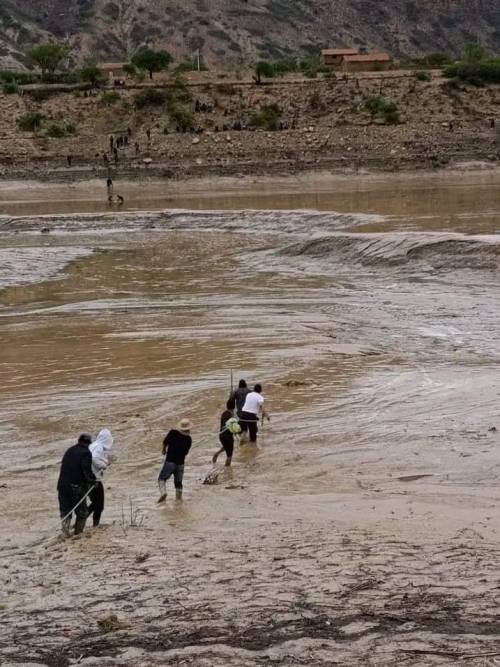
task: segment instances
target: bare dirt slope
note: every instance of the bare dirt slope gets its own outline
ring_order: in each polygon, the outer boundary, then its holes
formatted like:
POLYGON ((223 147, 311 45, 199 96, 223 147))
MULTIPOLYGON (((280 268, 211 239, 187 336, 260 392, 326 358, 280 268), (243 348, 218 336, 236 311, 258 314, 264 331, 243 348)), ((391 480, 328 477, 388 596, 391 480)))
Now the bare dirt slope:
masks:
POLYGON ((42 3, 37 0, 21 0, 15 3, 7 0, 0 5, 0 56, 6 65, 14 59, 22 61, 25 53, 34 40, 50 37, 70 40, 79 56, 94 55, 104 58, 124 58, 140 45, 147 44, 169 49, 178 58, 185 58, 200 46, 208 63, 245 62, 261 57, 283 57, 316 52, 319 46, 348 44, 360 47, 388 49, 395 54, 415 54, 439 50, 458 53, 466 42, 478 40, 494 51, 500 47, 500 11, 496 0, 437 0, 433 2, 426 0, 392 0, 382 3, 377 0, 351 0, 347 3, 340 0, 215 0, 187 0, 182 3, 172 0, 50 0, 42 3))

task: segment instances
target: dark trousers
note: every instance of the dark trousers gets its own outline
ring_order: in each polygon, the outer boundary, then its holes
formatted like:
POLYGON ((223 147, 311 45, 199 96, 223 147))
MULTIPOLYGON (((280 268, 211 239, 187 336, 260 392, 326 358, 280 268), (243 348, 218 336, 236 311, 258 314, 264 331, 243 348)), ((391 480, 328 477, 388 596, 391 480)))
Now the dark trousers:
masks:
MULTIPOLYGON (((61 519, 68 515, 86 493, 89 488, 83 485, 61 484, 58 488, 58 494, 60 513, 61 519)), ((88 509, 86 499, 78 505, 74 512, 77 518, 83 520, 87 518, 88 514, 88 509)))
POLYGON ((251 442, 256 442, 257 438, 258 428, 258 416, 252 413, 246 412, 242 412, 241 417, 240 426, 243 432, 249 432, 249 438, 251 442))
POLYGON ((219 439, 221 444, 225 451, 226 455, 230 458, 233 456, 234 448, 234 438, 233 434, 228 431, 225 431, 219 435, 219 439))
POLYGON ((165 460, 164 464, 160 473, 159 478, 160 481, 167 481, 173 474, 174 480, 174 485, 176 489, 182 489, 183 487, 184 464, 178 464, 171 462, 165 460))
POLYGON ((97 482, 95 486, 91 492, 89 496, 91 503, 89 509, 89 514, 93 514, 93 523, 94 527, 99 525, 101 516, 104 508, 104 488, 102 482, 97 482))

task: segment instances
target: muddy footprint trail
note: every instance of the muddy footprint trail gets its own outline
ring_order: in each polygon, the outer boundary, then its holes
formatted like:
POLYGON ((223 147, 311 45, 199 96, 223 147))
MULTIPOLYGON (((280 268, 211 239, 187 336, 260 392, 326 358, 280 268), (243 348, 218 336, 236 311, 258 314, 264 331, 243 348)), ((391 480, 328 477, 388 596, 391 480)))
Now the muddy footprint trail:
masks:
POLYGON ((3 631, 0 646, 5 664, 171 665, 331 665, 450 665, 474 659, 473 664, 496 665, 493 648, 500 640, 498 627, 499 551, 496 544, 477 542, 478 537, 465 531, 443 544, 421 544, 355 530, 344 534, 329 525, 299 526, 289 529, 260 527, 249 541, 239 536, 184 535, 176 530, 169 540, 130 529, 123 532, 110 528, 83 541, 60 544, 36 551, 2 573, 2 585, 23 601, 23 620, 2 612, 3 631), (70 622, 76 614, 81 623, 70 622), (150 553, 138 548, 147 545, 150 553))

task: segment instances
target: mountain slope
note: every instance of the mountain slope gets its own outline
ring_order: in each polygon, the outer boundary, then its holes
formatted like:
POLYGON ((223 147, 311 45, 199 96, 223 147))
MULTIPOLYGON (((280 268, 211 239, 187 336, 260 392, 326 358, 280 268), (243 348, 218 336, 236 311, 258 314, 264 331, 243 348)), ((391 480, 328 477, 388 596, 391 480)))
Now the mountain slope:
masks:
POLYGON ((458 54, 466 42, 479 41, 489 50, 500 52, 500 3, 496 0, 387 0, 383 3, 379 0, 185 0, 181 3, 177 0, 15 0, 0 0, 0 60, 5 65, 21 60, 33 42, 49 38, 69 40, 79 60, 91 55, 104 59, 124 59, 139 46, 146 44, 167 49, 180 59, 188 56, 200 46, 205 59, 211 66, 252 62, 260 57, 277 58, 312 53, 322 46, 350 45, 388 50, 397 55, 415 55, 437 50, 458 54))

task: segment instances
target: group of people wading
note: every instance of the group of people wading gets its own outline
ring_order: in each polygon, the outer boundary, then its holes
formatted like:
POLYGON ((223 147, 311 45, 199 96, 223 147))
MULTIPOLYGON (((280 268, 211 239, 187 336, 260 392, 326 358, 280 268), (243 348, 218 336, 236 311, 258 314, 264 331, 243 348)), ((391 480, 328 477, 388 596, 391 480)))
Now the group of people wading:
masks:
MULTIPOLYGON (((99 525, 104 506, 104 489, 103 480, 105 471, 112 461, 113 436, 107 428, 100 431, 95 440, 88 434, 80 435, 76 444, 69 448, 63 456, 57 488, 63 535, 67 537, 71 536, 71 526, 73 515, 75 515, 74 534, 77 535, 83 532, 88 517, 92 515, 94 528, 99 525)), ((240 380, 238 388, 232 392, 220 417, 219 437, 221 448, 214 454, 212 461, 215 465, 221 453, 226 453, 226 466, 230 466, 234 452, 235 438, 243 440, 248 436, 251 443, 256 443, 259 420, 270 419, 265 410, 261 384, 256 384, 252 391, 244 380, 240 380)), ((180 420, 178 426, 170 430, 164 438, 162 452, 165 457, 158 481, 160 491, 159 504, 165 503, 167 496, 167 481, 173 477, 177 501, 182 499, 185 458, 192 447, 191 422, 185 418, 180 420)))

